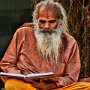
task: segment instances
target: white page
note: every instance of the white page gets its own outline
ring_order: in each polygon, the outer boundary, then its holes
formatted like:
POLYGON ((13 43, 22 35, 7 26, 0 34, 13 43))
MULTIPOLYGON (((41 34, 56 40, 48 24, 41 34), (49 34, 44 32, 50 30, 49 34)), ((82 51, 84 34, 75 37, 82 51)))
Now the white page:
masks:
POLYGON ((21 74, 16 74, 10 73, 0 72, 0 75, 3 76, 14 76, 21 77, 25 77, 25 75, 21 74))
POLYGON ((27 74, 26 77, 34 77, 47 76, 54 75, 54 73, 52 72, 47 72, 45 73, 37 73, 27 74))
POLYGON ((16 74, 10 73, 0 72, 0 76, 7 76, 20 77, 24 77, 22 78, 28 77, 32 78, 36 77, 40 77, 53 75, 55 74, 52 72, 40 73, 33 73, 25 75, 21 74, 16 74))

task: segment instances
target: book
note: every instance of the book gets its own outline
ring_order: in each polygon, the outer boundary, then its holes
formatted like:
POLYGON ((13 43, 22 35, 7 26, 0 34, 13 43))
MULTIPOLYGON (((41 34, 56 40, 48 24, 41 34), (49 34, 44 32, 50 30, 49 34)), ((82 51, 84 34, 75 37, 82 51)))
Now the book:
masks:
POLYGON ((23 74, 16 74, 10 73, 0 72, 0 76, 4 76, 15 77, 27 78, 31 79, 38 78, 50 78, 54 76, 55 74, 52 72, 40 73, 33 73, 25 75, 23 74))

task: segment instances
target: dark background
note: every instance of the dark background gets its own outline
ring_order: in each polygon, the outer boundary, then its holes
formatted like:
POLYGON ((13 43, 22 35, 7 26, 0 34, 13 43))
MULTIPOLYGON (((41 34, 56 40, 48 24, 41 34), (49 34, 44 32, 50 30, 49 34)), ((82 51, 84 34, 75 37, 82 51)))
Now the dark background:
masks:
MULTIPOLYGON (((33 0, 0 0, 0 59, 2 58, 11 40, 13 35, 17 28, 19 28, 19 25, 20 27, 23 23, 27 22, 31 22, 32 20, 32 12, 34 8, 33 0)), ((3 84, 1 80, 0 81, 0 88, 4 87, 3 86, 3 84)))

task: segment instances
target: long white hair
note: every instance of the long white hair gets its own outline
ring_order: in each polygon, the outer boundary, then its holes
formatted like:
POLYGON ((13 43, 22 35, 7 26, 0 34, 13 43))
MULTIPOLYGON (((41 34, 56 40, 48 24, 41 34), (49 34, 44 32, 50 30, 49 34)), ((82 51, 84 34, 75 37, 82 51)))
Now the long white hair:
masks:
POLYGON ((69 32, 68 29, 67 19, 66 12, 61 4, 57 2, 55 2, 52 0, 44 0, 46 1, 42 1, 38 4, 37 4, 33 13, 33 22, 34 24, 38 22, 37 21, 39 17, 39 9, 41 5, 43 5, 47 7, 47 6, 51 7, 49 6, 55 6, 57 9, 57 15, 59 19, 60 17, 61 21, 60 21, 62 24, 62 32, 65 33, 69 32))
POLYGON ((57 63, 60 55, 59 51, 60 51, 61 37, 62 34, 61 25, 59 24, 56 29, 52 29, 51 31, 55 31, 51 34, 47 33, 43 33, 39 31, 43 31, 38 27, 40 26, 36 25, 35 30, 35 36, 37 40, 37 48, 40 53, 42 53, 43 57, 44 57, 49 61, 47 62, 52 62, 57 63))
POLYGON ((57 63, 59 59, 60 53, 61 38, 62 33, 64 33, 68 32, 68 28, 67 21, 66 13, 64 9, 60 3, 55 2, 52 0, 44 0, 46 1, 42 1, 38 4, 37 4, 35 9, 33 13, 33 22, 35 25, 35 36, 37 40, 37 49, 41 54, 42 52, 43 57, 45 57, 48 61, 49 62, 53 62, 57 63), (56 29, 55 29, 50 30, 54 32, 51 34, 47 33, 43 33, 41 32, 42 30, 40 29, 38 24, 37 24, 39 16, 39 9, 41 5, 43 5, 47 7, 55 6, 57 11, 57 16, 60 20, 60 23, 58 24, 56 29))

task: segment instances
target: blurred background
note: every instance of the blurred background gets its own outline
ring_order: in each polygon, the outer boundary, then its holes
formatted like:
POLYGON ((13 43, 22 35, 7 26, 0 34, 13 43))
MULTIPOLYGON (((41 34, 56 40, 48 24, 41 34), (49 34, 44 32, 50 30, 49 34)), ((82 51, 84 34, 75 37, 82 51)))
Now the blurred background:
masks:
MULTIPOLYGON (((79 78, 87 77, 90 76, 90 0, 53 0, 62 4, 64 7, 67 13, 68 20, 69 30, 72 36, 74 36, 78 43, 80 51, 81 65, 82 65, 81 68, 80 76, 79 78)), ((2 58, 12 38, 12 37, 16 30, 18 28, 23 24, 28 22, 32 22, 32 13, 34 9, 36 4, 43 0, 0 0, 0 59, 2 58)), ((4 87, 3 86, 3 83, 0 79, 0 88, 4 87)))

